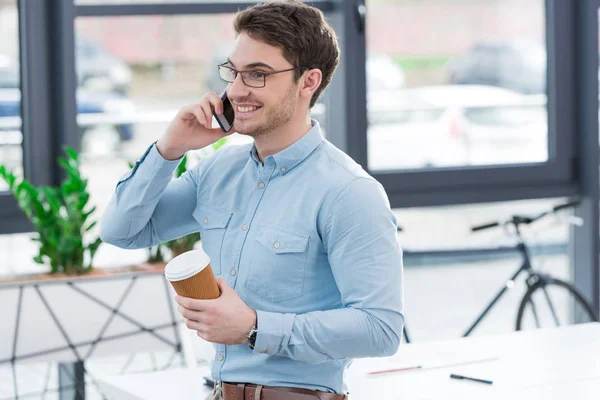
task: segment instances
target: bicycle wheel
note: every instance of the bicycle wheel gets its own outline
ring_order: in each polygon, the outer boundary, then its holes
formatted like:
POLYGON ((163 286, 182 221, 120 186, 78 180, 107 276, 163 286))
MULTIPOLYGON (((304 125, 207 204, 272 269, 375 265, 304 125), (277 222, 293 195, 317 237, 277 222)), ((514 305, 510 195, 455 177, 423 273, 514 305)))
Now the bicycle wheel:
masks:
POLYGON ((524 330, 559 326, 598 321, 596 314, 591 306, 579 291, 571 284, 558 279, 545 276, 534 276, 538 280, 530 285, 519 306, 516 324, 516 330, 524 330))

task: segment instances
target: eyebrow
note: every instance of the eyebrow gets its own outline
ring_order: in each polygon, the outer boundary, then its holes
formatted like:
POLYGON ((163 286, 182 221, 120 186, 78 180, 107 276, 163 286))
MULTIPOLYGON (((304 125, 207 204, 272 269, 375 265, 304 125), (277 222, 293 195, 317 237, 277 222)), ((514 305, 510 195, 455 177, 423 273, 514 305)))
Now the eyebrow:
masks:
MULTIPOLYGON (((262 67, 267 68, 271 70, 274 70, 274 68, 267 64, 262 62, 256 62, 245 65, 245 68, 251 68, 262 67)), ((233 62, 228 58, 227 61, 231 66, 235 68, 235 66, 233 62)))

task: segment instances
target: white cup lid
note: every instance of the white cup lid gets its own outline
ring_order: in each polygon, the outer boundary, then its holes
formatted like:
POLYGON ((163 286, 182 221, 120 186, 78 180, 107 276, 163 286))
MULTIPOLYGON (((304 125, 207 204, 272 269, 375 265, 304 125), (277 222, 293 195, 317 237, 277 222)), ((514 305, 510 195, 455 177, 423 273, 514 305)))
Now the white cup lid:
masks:
POLYGON ((188 278, 203 270, 210 262, 210 258, 202 249, 196 249, 181 254, 171 260, 166 264, 165 271, 165 276, 168 281, 180 281, 188 278))

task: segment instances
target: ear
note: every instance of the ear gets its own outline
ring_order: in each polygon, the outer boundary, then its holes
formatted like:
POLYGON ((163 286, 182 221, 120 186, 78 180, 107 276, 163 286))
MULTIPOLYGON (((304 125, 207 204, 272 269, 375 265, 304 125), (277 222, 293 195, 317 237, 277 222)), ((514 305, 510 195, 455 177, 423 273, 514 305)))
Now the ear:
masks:
POLYGON ((314 93, 319 87, 321 83, 322 79, 322 73, 320 69, 315 68, 304 72, 299 81, 299 85, 300 97, 305 98, 309 101, 312 97, 314 93))

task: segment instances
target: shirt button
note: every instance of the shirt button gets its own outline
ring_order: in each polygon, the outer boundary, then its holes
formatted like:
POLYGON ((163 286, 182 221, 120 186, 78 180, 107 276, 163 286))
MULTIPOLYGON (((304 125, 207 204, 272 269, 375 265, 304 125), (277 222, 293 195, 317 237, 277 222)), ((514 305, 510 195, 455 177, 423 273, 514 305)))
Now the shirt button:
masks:
POLYGON ((281 172, 285 172, 286 171, 286 167, 282 167, 280 170, 281 172))
POLYGON ((208 223, 208 219, 206 217, 203 222, 205 223, 203 224, 207 224, 208 223))
POLYGON ((248 227, 245 223, 242 227, 243 232, 244 231, 247 231, 248 229, 248 227))
POLYGON ((258 186, 260 189, 263 189, 265 186, 264 182, 260 182, 258 186))
POLYGON ((279 242, 275 242, 274 245, 274 246, 276 249, 280 248, 280 243, 279 242))
POLYGON ((261 350, 260 351, 261 354, 266 354, 267 352, 267 350, 265 349, 263 349, 261 350))
POLYGON ((223 361, 224 357, 222 354, 218 354, 216 358, 217 358, 218 361, 223 361))
POLYGON ((231 275, 234 276, 236 275, 236 270, 234 269, 233 268, 230 272, 231 275))

